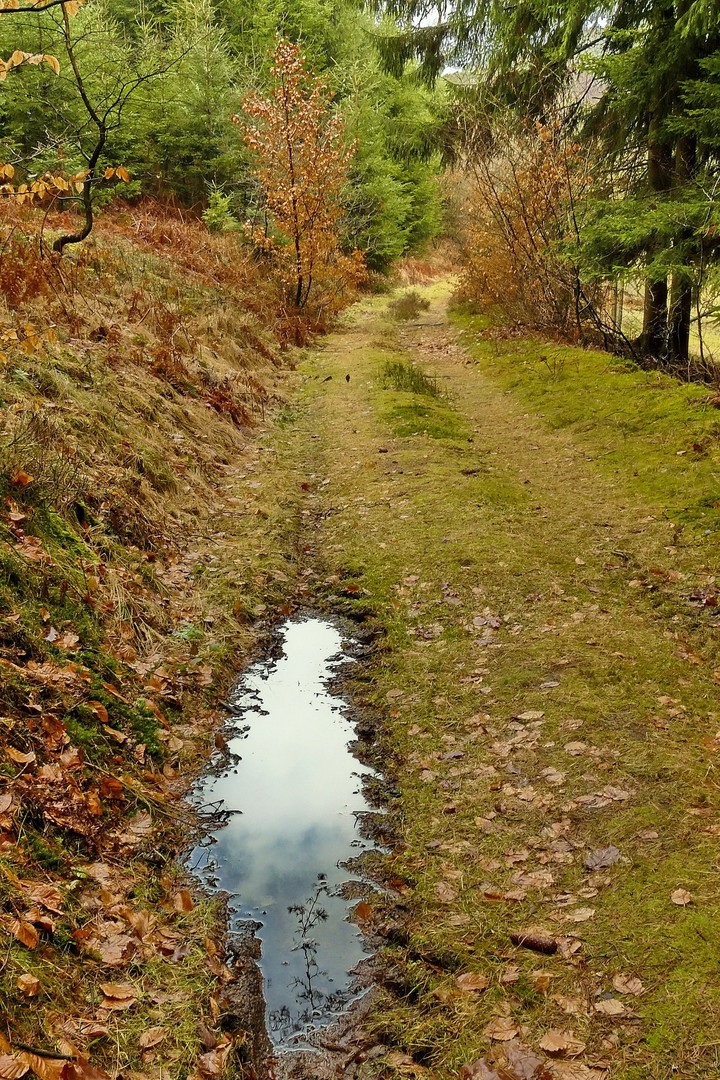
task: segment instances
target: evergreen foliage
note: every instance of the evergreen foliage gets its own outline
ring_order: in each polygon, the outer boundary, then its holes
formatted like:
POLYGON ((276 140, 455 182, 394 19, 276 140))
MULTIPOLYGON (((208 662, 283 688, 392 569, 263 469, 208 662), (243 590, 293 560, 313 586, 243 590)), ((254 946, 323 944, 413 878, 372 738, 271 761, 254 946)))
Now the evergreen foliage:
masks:
POLYGON ((558 116, 586 145, 597 148, 597 182, 575 253, 588 280, 641 275, 645 288, 643 328, 632 349, 641 359, 687 366, 691 323, 714 311, 707 279, 719 252, 715 235, 719 209, 720 21, 714 0, 574 0, 569 4, 548 0, 524 0, 508 7, 493 0, 460 0, 450 8, 438 7, 438 22, 428 26, 428 11, 419 0, 391 0, 387 10, 405 22, 385 35, 383 47, 387 68, 397 74, 408 60, 419 61, 421 71, 432 81, 448 64, 471 66, 478 73, 474 82, 465 78, 461 96, 473 92, 486 103, 511 104, 520 115, 545 119, 558 116))
MULTIPOLYGON (((358 152, 345 195, 344 238, 348 250, 360 247, 372 269, 384 271, 392 260, 438 234, 442 223, 442 207, 437 181, 441 158, 433 149, 442 116, 442 94, 422 86, 411 70, 394 77, 382 71, 373 39, 374 21, 352 0, 337 5, 326 0, 188 2, 184 0, 88 0, 71 21, 75 52, 90 100, 107 104, 132 75, 139 83, 115 105, 96 171, 123 163, 133 180, 122 192, 127 196, 147 194, 215 214, 221 197, 229 199, 228 210, 240 223, 253 215, 259 194, 250 154, 231 119, 250 91, 264 92, 269 86, 271 55, 278 34, 300 44, 311 68, 328 79, 358 152)), ((0 21, 0 55, 9 55, 18 45, 30 53, 51 52, 59 59, 60 77, 44 67, 21 67, 0 85, 0 161, 12 163, 19 179, 30 179, 48 169, 82 170, 91 152, 93 130, 71 69, 63 36, 62 7, 0 21)), ((94 205, 103 198, 96 184, 91 191, 94 205)))

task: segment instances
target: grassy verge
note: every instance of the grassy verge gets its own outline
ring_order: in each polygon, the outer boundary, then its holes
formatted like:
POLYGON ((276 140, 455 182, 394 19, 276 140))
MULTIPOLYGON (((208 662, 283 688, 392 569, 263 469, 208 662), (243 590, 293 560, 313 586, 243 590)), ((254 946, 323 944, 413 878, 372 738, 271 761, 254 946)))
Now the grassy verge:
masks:
POLYGON ((42 275, 28 299, 19 287, 0 312, 4 346, 0 392, 0 925, 0 1048, 5 1076, 31 1071, 53 1080, 67 1064, 58 1054, 73 1058, 80 1078, 213 1076, 245 1055, 242 1035, 222 1031, 223 989, 232 976, 224 962, 223 912, 194 891, 175 860, 195 826, 180 797, 215 741, 217 703, 295 579, 298 497, 281 454, 265 449, 266 416, 281 411, 289 374, 261 322, 222 274, 221 252, 203 252, 198 226, 190 226, 161 252, 117 227, 108 237, 100 226, 97 242, 63 265, 63 288, 50 298, 42 275), (32 330, 53 321, 53 334, 32 330))
POLYGON ((332 595, 348 577, 385 629, 385 643, 358 694, 385 716, 388 769, 400 795, 392 811, 402 824, 402 846, 391 861, 391 919, 405 912, 405 925, 386 949, 386 1000, 375 1021, 389 1048, 385 1059, 366 1066, 368 1075, 456 1077, 462 1065, 503 1060, 503 1047, 531 1047, 565 1080, 718 1076, 717 1019, 720 1006, 715 925, 718 919, 717 818, 718 647, 715 614, 715 415, 705 392, 616 368, 608 358, 526 342, 488 342, 467 322, 465 348, 444 318, 444 289, 425 290, 433 308, 418 323, 399 329, 380 299, 357 309, 354 320, 305 370, 311 409, 291 434, 299 461, 303 452, 312 548, 321 555, 318 586, 332 595), (388 364, 415 364, 448 392, 438 400, 388 382, 388 364), (528 932, 551 941, 547 954, 515 943, 528 932))

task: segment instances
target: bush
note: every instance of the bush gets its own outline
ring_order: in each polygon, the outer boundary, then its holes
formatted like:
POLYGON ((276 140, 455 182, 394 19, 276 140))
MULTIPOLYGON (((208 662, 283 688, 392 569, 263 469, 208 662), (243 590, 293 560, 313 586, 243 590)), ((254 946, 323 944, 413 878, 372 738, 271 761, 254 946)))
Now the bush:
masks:
POLYGON ((429 310, 430 306, 430 302, 427 298, 423 297, 415 290, 410 290, 389 304, 389 309, 393 317, 399 321, 409 321, 418 317, 421 312, 429 310))

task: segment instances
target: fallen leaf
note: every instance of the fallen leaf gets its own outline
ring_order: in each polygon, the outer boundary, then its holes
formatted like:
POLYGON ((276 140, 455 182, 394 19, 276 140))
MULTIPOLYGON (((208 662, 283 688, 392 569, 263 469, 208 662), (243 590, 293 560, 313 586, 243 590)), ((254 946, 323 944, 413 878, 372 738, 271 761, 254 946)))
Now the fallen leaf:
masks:
POLYGON ((23 995, 28 998, 37 996, 41 989, 41 984, 38 978, 28 973, 24 973, 18 977, 16 985, 23 995))
POLYGON ((166 1037, 167 1033, 167 1028, 163 1026, 157 1026, 148 1029, 141 1034, 138 1041, 140 1048, 147 1050, 159 1045, 166 1037))
POLYGON ((618 862, 621 858, 621 854, 618 848, 613 845, 608 845, 607 847, 596 849, 584 858, 584 865, 587 870, 597 870, 609 867, 618 862))
POLYGON ((98 701, 91 701, 87 703, 87 707, 92 711, 103 724, 107 724, 109 721, 109 716, 108 711, 105 705, 98 701))
POLYGON ((29 899, 34 903, 37 904, 58 915, 63 913, 62 906, 63 897, 61 892, 53 886, 40 884, 41 885, 34 885, 28 894, 29 899))
POLYGON ((618 974, 613 977, 613 987, 620 993, 638 996, 642 995, 646 991, 640 979, 631 975, 618 974))
POLYGON ((532 972, 531 971, 530 980, 534 989, 538 992, 544 993, 551 985, 551 980, 556 976, 551 972, 541 970, 537 970, 532 972))
POLYGON ((12 483, 20 487, 26 487, 33 482, 34 478, 22 469, 19 469, 12 473, 10 478, 12 483))
POLYGON ((173 896, 173 910, 179 913, 187 913, 193 910, 194 906, 194 901, 188 889, 181 889, 173 896))
POLYGON ((563 1011, 569 1015, 583 1015, 587 1013, 585 1001, 582 998, 574 996, 568 996, 560 994, 553 994, 552 999, 563 1011))
POLYGON ((365 922, 370 919, 373 913, 373 909, 371 905, 364 901, 359 902, 353 910, 353 914, 358 921, 365 922))
POLYGON ((21 1060, 25 1062, 36 1076, 42 1080, 69 1080, 68 1075, 70 1071, 70 1062, 61 1060, 47 1058, 25 1051, 20 1056, 21 1060))
POLYGON ((587 907, 583 908, 581 907, 569 911, 565 916, 566 921, 576 922, 577 923, 587 921, 595 915, 595 909, 587 907))
POLYGON ((106 776, 102 778, 99 791, 102 798, 111 801, 119 801, 124 799, 124 789, 122 783, 114 777, 106 776))
POLYGON ((123 1010, 131 1007, 137 999, 137 993, 133 986, 129 984, 118 984, 109 983, 105 984, 101 984, 100 988, 104 996, 102 1003, 103 1008, 115 1010, 123 1010))
POLYGON ((438 898, 445 903, 453 903, 457 898, 457 892, 448 883, 443 881, 435 885, 435 891, 438 898))
POLYGON ((29 1065, 18 1057, 10 1054, 2 1054, 0 1057, 0 1080, 18 1080, 26 1074, 29 1070, 29 1065))
POLYGON ((528 710, 520 714, 517 714, 514 719, 524 722, 530 722, 542 719, 545 715, 544 711, 538 710, 528 710))
POLYGON ((547 1060, 519 1042, 512 1041, 503 1048, 504 1055, 509 1072, 504 1069, 502 1075, 505 1080, 553 1080, 553 1074, 548 1066, 547 1060))
POLYGON ((595 1012, 610 1016, 621 1016, 627 1012, 625 1005, 616 998, 607 998, 599 1001, 595 1003, 594 1008, 595 1012))
POLYGON ((27 764, 36 761, 36 754, 32 751, 26 753, 22 752, 11 746, 6 746, 5 749, 6 754, 10 759, 18 764, 27 764))
POLYGON ((80 639, 76 633, 70 631, 66 631, 58 637, 55 643, 57 647, 67 651, 74 650, 79 643, 80 639))
POLYGON ((593 1067, 589 1067, 579 1062, 553 1062, 553 1074, 554 1080, 604 1080, 608 1072, 608 1068, 593 1067))
POLYGON ((510 1017, 499 1016, 492 1019, 484 1028, 483 1033, 486 1037, 496 1041, 509 1041, 519 1034, 519 1025, 510 1017))
POLYGON ((691 893, 685 889, 679 888, 672 892, 670 898, 672 903, 678 906, 686 906, 694 901, 691 893))
POLYGON ((558 1029, 550 1029, 539 1042, 539 1046, 547 1052, 551 1054, 565 1054, 571 1057, 577 1056, 584 1051, 586 1044, 575 1037, 572 1033, 558 1029))
POLYGON ((110 1075, 104 1070, 90 1063, 86 1057, 78 1056, 72 1064, 72 1066, 67 1075, 67 1080, 111 1080, 110 1075))
POLYGON ((464 1065, 461 1069, 460 1074, 461 1080, 503 1080, 497 1070, 489 1066, 485 1059, 479 1059, 473 1063, 464 1065))
POLYGON ((468 992, 480 992, 486 990, 490 985, 490 980, 486 977, 482 975, 474 973, 464 973, 456 976, 456 984, 462 990, 468 992))
POLYGON ((31 923, 22 919, 15 919, 11 925, 10 930, 11 934, 25 946, 31 949, 35 949, 39 942, 39 933, 31 923))

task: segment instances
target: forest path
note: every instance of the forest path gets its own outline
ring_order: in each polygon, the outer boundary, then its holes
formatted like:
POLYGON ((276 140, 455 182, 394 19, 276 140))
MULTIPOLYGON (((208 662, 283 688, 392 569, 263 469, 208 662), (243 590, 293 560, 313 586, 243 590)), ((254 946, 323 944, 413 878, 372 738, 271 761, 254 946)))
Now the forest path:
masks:
POLYGON ((426 288, 432 307, 411 325, 394 322, 384 298, 357 305, 345 330, 332 336, 306 368, 308 405, 287 434, 306 498, 308 583, 372 610, 387 632, 369 681, 358 684, 358 695, 386 716, 387 772, 400 795, 391 810, 402 823, 402 846, 391 859, 396 898, 408 912, 408 944, 387 947, 393 975, 376 1025, 391 1050, 386 1075, 456 1077, 463 1064, 516 1058, 508 1077, 540 1076, 523 1046, 548 1056, 554 1077, 570 1080, 717 1076, 717 929, 720 914, 717 848, 717 649, 713 611, 688 599, 713 580, 702 540, 682 533, 659 506, 639 500, 630 473, 606 471, 580 438, 556 431, 480 368, 447 314, 448 285, 426 288), (418 367, 441 387, 441 397, 414 375, 418 367), (412 377, 419 392, 396 388, 412 377), (528 947, 516 942, 529 929, 528 947))

